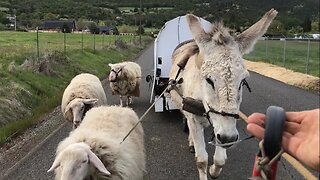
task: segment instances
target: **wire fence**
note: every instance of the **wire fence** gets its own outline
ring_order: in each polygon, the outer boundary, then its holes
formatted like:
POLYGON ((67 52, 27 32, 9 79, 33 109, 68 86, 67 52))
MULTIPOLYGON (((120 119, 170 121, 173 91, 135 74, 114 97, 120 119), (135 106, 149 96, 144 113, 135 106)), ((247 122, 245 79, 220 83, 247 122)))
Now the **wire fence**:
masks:
MULTIPOLYGON (((139 36, 135 35, 115 35, 97 34, 93 34, 81 32, 75 33, 41 32, 37 31, 33 32, 22 32, 0 31, 0 64, 13 61, 23 61, 27 57, 34 57, 39 58, 44 54, 49 51, 60 51, 66 53, 74 51, 90 51, 94 53, 101 50, 111 47, 117 48, 120 46, 126 46, 130 45, 135 46, 139 46, 139 36)), ((147 36, 142 36, 143 39, 148 38, 147 36)))
POLYGON ((308 74, 319 77, 319 40, 311 39, 301 39, 279 38, 266 38, 264 37, 259 40, 255 46, 254 50, 249 54, 245 56, 245 59, 256 61, 261 61, 274 64, 280 66, 300 72, 308 74))

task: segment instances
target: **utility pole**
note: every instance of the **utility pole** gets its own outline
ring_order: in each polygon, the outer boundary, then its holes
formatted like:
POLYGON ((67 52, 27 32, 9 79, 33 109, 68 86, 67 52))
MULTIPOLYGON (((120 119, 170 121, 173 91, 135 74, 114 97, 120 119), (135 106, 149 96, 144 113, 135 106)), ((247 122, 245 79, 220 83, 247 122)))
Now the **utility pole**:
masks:
POLYGON ((141 24, 141 19, 142 9, 142 5, 141 0, 140 0, 140 4, 139 17, 139 42, 140 48, 142 43, 141 42, 141 36, 142 31, 141 27, 142 29, 141 24))

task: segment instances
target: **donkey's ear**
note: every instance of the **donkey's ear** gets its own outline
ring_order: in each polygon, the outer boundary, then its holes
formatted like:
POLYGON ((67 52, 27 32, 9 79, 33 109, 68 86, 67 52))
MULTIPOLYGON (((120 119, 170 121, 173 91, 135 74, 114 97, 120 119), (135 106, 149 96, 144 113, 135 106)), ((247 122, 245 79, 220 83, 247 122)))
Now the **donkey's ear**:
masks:
POLYGON ((198 17, 195 16, 191 14, 187 14, 186 17, 187 22, 191 31, 193 37, 198 45, 202 45, 202 44, 207 42, 210 41, 210 35, 204 31, 198 17))
POLYGON ((242 54, 246 54, 250 52, 257 41, 267 30, 272 21, 276 16, 278 12, 276 10, 272 9, 266 13, 261 19, 249 28, 237 36, 235 39, 239 45, 240 51, 242 54))

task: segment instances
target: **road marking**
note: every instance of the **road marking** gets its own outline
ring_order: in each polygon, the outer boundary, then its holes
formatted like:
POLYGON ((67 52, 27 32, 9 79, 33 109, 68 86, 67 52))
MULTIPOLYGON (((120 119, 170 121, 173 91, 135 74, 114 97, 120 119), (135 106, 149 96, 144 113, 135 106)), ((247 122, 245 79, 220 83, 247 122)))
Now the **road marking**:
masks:
MULTIPOLYGON (((284 158, 303 176, 307 179, 310 180, 317 180, 317 177, 316 177, 307 169, 298 161, 293 157, 290 155, 286 153, 283 153, 282 156, 284 158)), ((244 113, 240 112, 239 114, 241 119, 243 119, 246 123, 248 122, 248 118, 244 113)))
POLYGON ((50 134, 42 141, 38 144, 31 150, 22 158, 20 160, 7 170, 5 174, 0 178, 4 179, 12 173, 17 167, 23 163, 33 154, 50 138, 54 135, 68 123, 66 120, 63 124, 62 124, 50 134))

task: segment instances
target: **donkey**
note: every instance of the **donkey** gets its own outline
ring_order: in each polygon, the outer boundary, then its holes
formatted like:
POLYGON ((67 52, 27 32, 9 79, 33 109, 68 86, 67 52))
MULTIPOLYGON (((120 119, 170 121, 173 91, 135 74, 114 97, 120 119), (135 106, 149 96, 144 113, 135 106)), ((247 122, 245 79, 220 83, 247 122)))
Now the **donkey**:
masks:
POLYGON ((209 174, 213 179, 219 176, 227 158, 226 149, 239 140, 239 134, 236 128, 236 121, 239 117, 239 111, 242 98, 242 86, 247 84, 245 79, 249 77, 249 73, 244 64, 242 56, 250 52, 256 42, 266 31, 272 21, 278 13, 275 9, 271 9, 257 22, 245 31, 236 36, 230 35, 228 28, 224 27, 222 23, 213 23, 211 32, 205 32, 200 23, 198 18, 190 14, 186 15, 187 21, 193 37, 194 41, 188 41, 177 46, 173 53, 172 58, 173 64, 170 73, 170 79, 176 79, 175 84, 170 93, 175 103, 187 119, 190 134, 189 139, 189 146, 194 146, 197 167, 200 180, 207 180, 208 155, 205 147, 204 128, 210 125, 214 127, 214 134, 216 138, 216 147, 214 155, 214 163, 209 169, 209 174), (183 102, 186 98, 200 101, 204 113, 196 114, 183 110, 183 102))

